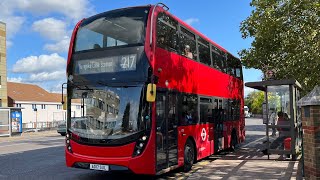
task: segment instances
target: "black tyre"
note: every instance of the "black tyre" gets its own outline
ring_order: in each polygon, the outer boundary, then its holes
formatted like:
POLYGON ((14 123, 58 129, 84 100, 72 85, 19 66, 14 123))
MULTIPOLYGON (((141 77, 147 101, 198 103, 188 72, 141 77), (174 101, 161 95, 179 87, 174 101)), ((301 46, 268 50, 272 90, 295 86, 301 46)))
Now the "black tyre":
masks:
POLYGON ((187 140, 184 150, 184 166, 183 168, 185 172, 186 172, 190 171, 193 165, 195 157, 194 145, 193 144, 191 141, 192 140, 187 140))
POLYGON ((61 136, 66 136, 66 133, 61 133, 60 132, 61 136))

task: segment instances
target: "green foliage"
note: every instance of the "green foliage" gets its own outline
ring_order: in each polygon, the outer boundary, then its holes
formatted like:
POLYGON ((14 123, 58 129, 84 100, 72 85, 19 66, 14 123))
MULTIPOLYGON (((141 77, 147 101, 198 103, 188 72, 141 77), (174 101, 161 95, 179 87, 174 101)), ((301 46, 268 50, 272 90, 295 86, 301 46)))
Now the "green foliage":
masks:
POLYGON ((244 65, 248 68, 255 68, 263 71, 272 70, 276 72, 276 79, 294 78, 300 82, 304 90, 302 94, 305 94, 313 89, 315 85, 320 84, 320 8, 320 0, 253 0, 250 4, 254 9, 249 17, 241 23, 240 28, 243 38, 254 38, 250 48, 241 50, 239 53, 244 65))
POLYGON ((254 91, 250 93, 249 93, 245 99, 245 105, 247 105, 252 113, 255 114, 262 114, 262 104, 264 101, 264 92, 262 91, 254 91))

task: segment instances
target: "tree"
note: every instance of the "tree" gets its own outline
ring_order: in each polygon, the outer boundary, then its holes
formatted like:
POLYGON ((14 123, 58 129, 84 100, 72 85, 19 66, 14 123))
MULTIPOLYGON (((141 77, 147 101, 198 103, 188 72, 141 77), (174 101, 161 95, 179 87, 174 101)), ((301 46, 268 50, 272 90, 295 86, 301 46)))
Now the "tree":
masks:
POLYGON ((254 68, 262 70, 265 74, 269 70, 273 70, 277 79, 293 78, 299 81, 304 89, 303 95, 312 90, 315 85, 320 84, 320 19, 320 4, 319 0, 315 1, 311 0, 253 0, 250 4, 254 9, 249 17, 241 23, 240 28, 243 38, 254 38, 250 48, 241 50, 239 53, 244 65, 248 68, 254 68))
POLYGON ((264 92, 262 91, 252 91, 254 92, 250 92, 245 99, 245 105, 247 105, 252 113, 255 114, 262 114, 262 104, 264 101, 264 92))

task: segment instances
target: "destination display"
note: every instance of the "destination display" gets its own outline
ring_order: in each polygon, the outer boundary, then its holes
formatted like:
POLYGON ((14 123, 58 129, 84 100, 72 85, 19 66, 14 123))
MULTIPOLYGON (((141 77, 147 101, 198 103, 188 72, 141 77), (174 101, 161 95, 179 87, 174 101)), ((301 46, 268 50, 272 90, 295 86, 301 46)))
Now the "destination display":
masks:
POLYGON ((132 71, 136 70, 137 58, 137 54, 128 54, 130 55, 125 55, 108 57, 85 60, 76 61, 75 66, 75 74, 87 74, 106 73, 118 72, 127 71, 132 71))

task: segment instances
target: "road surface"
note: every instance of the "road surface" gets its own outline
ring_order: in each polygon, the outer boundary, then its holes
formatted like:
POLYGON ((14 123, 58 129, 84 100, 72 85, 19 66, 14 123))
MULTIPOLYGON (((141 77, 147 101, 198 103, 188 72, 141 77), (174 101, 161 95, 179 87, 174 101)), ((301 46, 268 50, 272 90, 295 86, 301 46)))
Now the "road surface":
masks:
MULTIPOLYGON (((14 141, 7 141, 0 137, 0 163, 0 179, 77 179, 137 179, 135 178, 144 179, 148 179, 152 178, 149 176, 134 175, 126 173, 116 173, 96 171, 82 169, 68 168, 65 166, 64 151, 64 138, 58 134, 54 134, 44 137, 36 136, 32 136, 20 140, 18 139, 14 141)), ((246 120, 246 141, 240 146, 253 147, 256 143, 260 143, 263 141, 265 134, 265 127, 262 123, 262 119, 248 118, 246 120)), ((214 155, 196 163, 193 168, 189 173, 184 173, 179 169, 161 176, 152 177, 156 179, 185 179, 198 169, 207 164, 213 162, 221 155, 214 155)))

